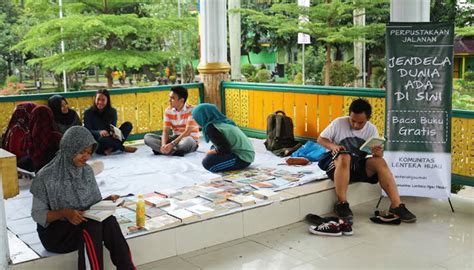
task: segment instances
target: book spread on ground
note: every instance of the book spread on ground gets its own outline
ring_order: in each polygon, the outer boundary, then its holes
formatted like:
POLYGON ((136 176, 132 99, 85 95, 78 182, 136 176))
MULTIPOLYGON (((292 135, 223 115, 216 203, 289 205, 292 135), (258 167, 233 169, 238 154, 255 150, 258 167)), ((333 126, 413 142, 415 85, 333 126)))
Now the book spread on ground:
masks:
POLYGON ((368 139, 367 140, 360 148, 360 150, 368 153, 371 154, 371 148, 375 146, 381 146, 385 143, 386 139, 382 137, 372 137, 368 139))
POLYGON ((279 198, 279 193, 268 189, 261 189, 253 192, 254 196, 257 198, 262 199, 275 200, 279 198))
POLYGON ((157 195, 158 196, 148 197, 144 199, 146 204, 157 207, 161 207, 170 205, 170 203, 169 199, 166 199, 161 197, 157 195))
POLYGON ((192 206, 185 209, 192 212, 195 214, 197 214, 200 218, 201 219, 206 219, 211 217, 214 216, 215 212, 214 214, 215 210, 214 209, 203 205, 196 205, 192 206))
POLYGON ((228 196, 224 195, 226 194, 222 194, 216 193, 218 194, 211 193, 209 194, 204 194, 198 195, 201 197, 214 203, 221 203, 226 201, 228 196))
POLYGON ((170 215, 181 220, 183 224, 184 223, 190 223, 199 220, 199 216, 194 213, 185 209, 178 209, 176 210, 175 210, 168 212, 168 215, 170 215))
POLYGON ((169 228, 174 227, 180 224, 181 224, 181 220, 171 216, 167 214, 168 215, 164 215, 160 216, 147 220, 146 219, 145 228, 148 230, 163 230, 169 228))
POLYGON ((125 139, 120 129, 111 124, 110 127, 112 134, 116 135, 119 140, 121 141, 125 140, 125 139))
POLYGON ((248 206, 255 204, 255 201, 253 197, 249 196, 241 195, 236 195, 238 196, 230 197, 228 200, 232 201, 237 203, 243 207, 248 206))

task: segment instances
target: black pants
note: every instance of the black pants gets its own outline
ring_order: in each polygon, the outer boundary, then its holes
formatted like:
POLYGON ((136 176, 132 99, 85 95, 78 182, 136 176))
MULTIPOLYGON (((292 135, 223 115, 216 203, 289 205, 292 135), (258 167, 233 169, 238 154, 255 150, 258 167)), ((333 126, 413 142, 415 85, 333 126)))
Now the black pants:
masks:
POLYGON ((39 237, 46 250, 57 253, 67 253, 78 250, 78 270, 86 269, 87 266, 94 270, 101 270, 104 268, 103 263, 103 244, 110 252, 112 261, 118 270, 125 269, 135 269, 131 256, 129 247, 114 216, 112 216, 100 222, 89 220, 78 225, 74 225, 66 221, 59 220, 52 223, 46 228, 38 225, 37 229, 39 237))
POLYGON ((119 128, 121 131, 125 139, 122 141, 118 139, 116 139, 111 136, 104 137, 100 137, 97 141, 98 142, 98 146, 96 152, 98 154, 104 154, 104 153, 106 149, 111 149, 113 153, 113 151, 119 150, 123 151, 124 149, 123 142, 127 139, 133 128, 132 124, 129 122, 124 122, 119 128))
POLYGON ((233 153, 225 154, 218 153, 216 154, 209 154, 203 159, 202 164, 204 168, 211 172, 216 172, 236 170, 240 170, 247 167, 251 164, 242 160, 233 153))

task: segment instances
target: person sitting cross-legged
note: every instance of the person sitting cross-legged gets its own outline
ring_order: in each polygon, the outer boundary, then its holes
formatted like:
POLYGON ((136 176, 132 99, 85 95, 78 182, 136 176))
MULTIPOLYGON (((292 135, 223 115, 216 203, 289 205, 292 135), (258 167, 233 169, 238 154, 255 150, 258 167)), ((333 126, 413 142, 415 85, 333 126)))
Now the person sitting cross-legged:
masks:
POLYGON ((187 103, 188 93, 187 89, 181 86, 171 87, 169 95, 169 101, 170 105, 166 110, 164 116, 164 124, 162 136, 153 133, 149 133, 144 136, 144 143, 151 148, 155 154, 172 155, 182 156, 185 154, 196 151, 198 147, 199 133, 199 128, 197 124, 193 119, 192 114, 193 106, 187 103), (170 136, 170 130, 174 133, 170 136))
POLYGON ((118 135, 111 132, 111 125, 116 126, 117 124, 117 110, 112 107, 110 95, 109 91, 106 89, 99 89, 96 93, 93 105, 84 111, 84 125, 91 133, 98 144, 96 153, 103 155, 109 155, 113 152, 118 150, 131 153, 135 152, 138 149, 135 147, 124 145, 125 140, 127 139, 133 128, 132 122, 124 122, 119 128, 122 134, 123 138, 119 138, 118 135))
POLYGON ((401 201, 395 181, 389 167, 383 157, 383 146, 376 146, 371 148, 372 157, 366 158, 365 152, 359 150, 359 147, 368 139, 372 137, 378 137, 378 132, 376 126, 369 122, 371 116, 372 110, 370 103, 364 99, 357 99, 352 102, 349 109, 349 116, 340 117, 331 122, 329 126, 324 129, 317 141, 320 144, 331 151, 332 159, 328 164, 327 168, 323 168, 326 172, 329 178, 333 180, 335 184, 335 189, 338 201, 335 206, 335 212, 339 217, 348 219, 351 223, 353 214, 347 201, 347 192, 349 183, 354 182, 365 182, 373 184, 379 183, 390 199, 391 203, 389 212, 399 216, 402 221, 407 222, 416 222, 416 216, 407 209, 401 201))

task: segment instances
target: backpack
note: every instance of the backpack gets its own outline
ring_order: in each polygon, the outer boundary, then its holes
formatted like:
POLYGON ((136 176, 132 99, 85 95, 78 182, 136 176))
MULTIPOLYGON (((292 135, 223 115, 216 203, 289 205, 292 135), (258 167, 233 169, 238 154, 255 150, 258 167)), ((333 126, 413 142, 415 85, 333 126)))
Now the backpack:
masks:
POLYGON ((31 111, 35 108, 35 105, 31 103, 23 103, 25 104, 20 104, 16 107, 9 124, 2 137, 2 143, 1 147, 8 151, 17 156, 17 159, 27 155, 26 143, 26 139, 29 128, 29 123, 30 115, 31 111))
POLYGON ((281 149, 286 148, 290 148, 294 147, 297 143, 294 138, 293 127, 293 123, 291 118, 286 116, 286 114, 282 111, 277 111, 267 117, 267 138, 265 142, 266 149, 271 151, 280 156, 281 149))

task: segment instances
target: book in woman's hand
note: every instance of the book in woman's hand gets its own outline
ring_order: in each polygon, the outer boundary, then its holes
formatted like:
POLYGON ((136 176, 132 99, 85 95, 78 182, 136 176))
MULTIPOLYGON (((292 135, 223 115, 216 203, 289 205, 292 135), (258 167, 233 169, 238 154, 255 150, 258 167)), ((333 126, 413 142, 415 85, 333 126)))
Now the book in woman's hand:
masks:
POLYGON ((371 154, 371 148, 377 146, 381 146, 385 144, 386 139, 382 137, 372 137, 368 139, 367 140, 359 149, 361 149, 360 150, 368 153, 371 154))
POLYGON ((115 213, 116 207, 123 203, 123 199, 121 198, 115 201, 115 202, 111 200, 103 200, 93 205, 89 208, 89 210, 84 211, 84 212, 83 216, 89 219, 95 220, 101 222, 107 218, 115 213))
POLYGON ((120 129, 111 124, 110 127, 112 135, 116 135, 113 137, 115 137, 121 141, 125 141, 123 140, 125 139, 120 129))

